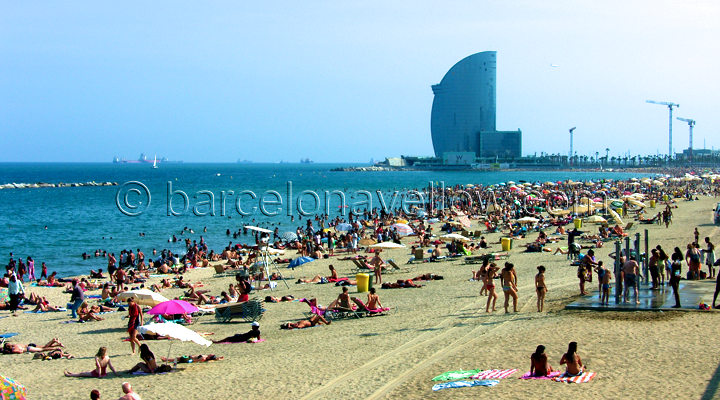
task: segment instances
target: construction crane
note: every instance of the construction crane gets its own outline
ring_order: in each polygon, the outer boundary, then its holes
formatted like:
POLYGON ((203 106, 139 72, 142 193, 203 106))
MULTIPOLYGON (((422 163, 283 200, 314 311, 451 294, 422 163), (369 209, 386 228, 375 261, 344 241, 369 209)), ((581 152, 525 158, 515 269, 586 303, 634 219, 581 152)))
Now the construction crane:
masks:
POLYGON ((573 154, 573 133, 576 128, 577 127, 573 127, 569 129, 570 137, 570 142, 569 161, 571 162, 573 154))
POLYGON ((679 107, 679 104, 674 103, 670 102, 661 102, 650 100, 646 100, 646 103, 662 105, 667 106, 669 110, 669 146, 668 155, 671 160, 672 158, 672 120, 673 122, 672 116, 674 107, 679 107))
POLYGON ((689 152, 688 157, 689 155, 689 160, 692 161, 693 157, 693 128, 696 122, 696 120, 678 117, 676 119, 687 123, 689 127, 689 146, 688 150, 689 152))

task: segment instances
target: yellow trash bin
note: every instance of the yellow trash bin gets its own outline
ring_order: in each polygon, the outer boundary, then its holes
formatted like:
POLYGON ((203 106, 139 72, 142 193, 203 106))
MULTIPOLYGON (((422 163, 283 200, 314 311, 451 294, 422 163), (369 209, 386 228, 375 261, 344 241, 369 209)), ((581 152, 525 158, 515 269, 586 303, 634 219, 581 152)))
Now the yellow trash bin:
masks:
POLYGON ((574 224, 574 227, 578 229, 581 229, 582 227, 582 219, 578 218, 577 218, 573 220, 574 224))
POLYGON ((356 276, 357 286, 358 292, 367 292, 369 289, 370 275, 365 273, 357 273, 356 276))
POLYGON ((669 195, 665 194, 662 196, 662 200, 666 202, 669 200, 668 196, 669 195))
POLYGON ((501 237, 501 246, 503 251, 509 251, 512 247, 512 238, 507 237, 503 237, 502 239, 501 237))
POLYGON ((656 206, 656 200, 652 199, 654 200, 650 200, 649 203, 650 208, 655 208, 656 206))
POLYGON ((616 211, 619 216, 623 216, 623 209, 621 208, 617 208, 616 211))

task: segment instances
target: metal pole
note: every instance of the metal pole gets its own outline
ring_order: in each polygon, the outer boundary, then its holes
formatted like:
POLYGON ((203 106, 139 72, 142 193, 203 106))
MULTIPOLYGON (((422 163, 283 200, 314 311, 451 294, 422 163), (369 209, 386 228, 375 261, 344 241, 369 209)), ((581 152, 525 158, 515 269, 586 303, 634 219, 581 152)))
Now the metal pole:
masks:
POLYGON ((673 107, 674 106, 670 105, 668 106, 669 110, 669 149, 668 154, 671 160, 672 158, 672 121, 673 107))
MULTIPOLYGON (((635 234, 634 247, 634 253, 636 262, 641 266, 643 275, 646 276, 645 273, 645 268, 646 268, 643 257, 641 257, 640 240, 640 234, 639 232, 635 234)), ((639 288, 639 279, 636 279, 636 284, 639 288)))
POLYGON ((644 259, 645 267, 644 271, 646 283, 648 282, 649 266, 649 236, 648 229, 645 229, 645 255, 644 259))
POLYGON ((614 267, 615 273, 615 303, 620 305, 620 298, 622 294, 622 282, 620 270, 621 270, 620 257, 622 249, 622 245, 619 240, 615 242, 615 263, 614 267))

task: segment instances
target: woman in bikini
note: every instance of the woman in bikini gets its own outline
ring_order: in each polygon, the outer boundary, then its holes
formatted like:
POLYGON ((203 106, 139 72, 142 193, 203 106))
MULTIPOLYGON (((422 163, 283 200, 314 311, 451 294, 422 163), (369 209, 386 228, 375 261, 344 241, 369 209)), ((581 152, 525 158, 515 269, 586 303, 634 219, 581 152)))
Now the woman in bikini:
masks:
POLYGON ((566 371, 565 376, 577 376, 581 375, 584 371, 584 367, 581 358, 577 354, 577 342, 570 342, 568 347, 568 351, 562 357, 560 361, 560 365, 566 364, 566 371))
POLYGON ((137 371, 141 371, 147 373, 154 373, 158 367, 153 353, 149 348, 147 344, 141 344, 139 350, 140 356, 142 361, 135 365, 129 372, 131 374, 137 371))
POLYGON ((538 272, 535 277, 535 285, 538 298, 537 299, 537 308, 538 312, 542 312, 544 308, 544 302, 545 296, 547 292, 547 287, 546 287, 544 274, 546 270, 544 266, 538 266, 537 268, 538 272))
POLYGON ((488 298, 486 306, 486 312, 490 312, 490 306, 492 302, 492 311, 496 311, 496 301, 498 296, 495 292, 495 285, 493 281, 499 268, 498 269, 495 263, 491 263, 487 268, 487 272, 485 278, 485 282, 484 284, 488 294, 488 298))
POLYGON ((517 277, 512 263, 506 262, 504 267, 501 273, 501 282, 504 294, 505 301, 504 302, 505 313, 509 313, 508 312, 509 301, 512 296, 513 302, 513 311, 517 313, 517 302, 518 298, 517 293, 517 277))
POLYGON ((530 376, 539 377, 546 376, 553 371, 548 361, 548 357, 545 353, 545 346, 541 345, 538 345, 535 352, 530 357, 531 361, 530 372, 530 376))
POLYGON ((70 377, 90 377, 101 378, 107 376, 107 368, 109 367, 116 376, 118 375, 115 369, 111 363, 109 356, 107 356, 107 347, 100 347, 95 357, 95 369, 91 371, 78 373, 72 373, 66 370, 64 372, 65 376, 70 377))
POLYGON ((281 329, 289 329, 287 330, 296 329, 301 329, 315 326, 319 324, 323 324, 329 325, 331 322, 327 320, 323 317, 316 314, 306 320, 301 320, 295 323, 286 323, 281 325, 281 329))

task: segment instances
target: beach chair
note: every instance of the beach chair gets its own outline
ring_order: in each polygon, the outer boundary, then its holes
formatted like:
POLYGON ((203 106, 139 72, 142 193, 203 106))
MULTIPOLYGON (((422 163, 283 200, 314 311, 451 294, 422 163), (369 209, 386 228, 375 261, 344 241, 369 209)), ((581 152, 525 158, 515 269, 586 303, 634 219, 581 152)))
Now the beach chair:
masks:
POLYGON ((367 264, 364 260, 358 259, 352 259, 351 261, 355 264, 355 268, 354 268, 350 271, 353 273, 372 273, 373 269, 367 265, 367 264))
POLYGON ((624 232, 626 232, 633 227, 634 223, 635 222, 629 222, 623 229, 624 232))
POLYGON ((405 273, 410 272, 413 268, 412 266, 408 266, 404 268, 399 267, 392 259, 388 259, 387 262, 390 266, 385 272, 388 273, 405 273))
POLYGON ((419 249, 415 249, 414 256, 414 261, 419 262, 423 262, 424 260, 424 250, 421 248, 417 248, 419 249))
POLYGON ((263 316, 265 309, 262 308, 262 303, 256 299, 252 299, 242 303, 227 303, 218 305, 215 309, 215 317, 218 322, 226 323, 236 318, 240 318, 248 322, 259 321, 263 316))
POLYGON ((358 319, 365 316, 364 312, 356 310, 340 307, 336 307, 332 309, 329 308, 325 311, 324 318, 329 321, 332 321, 348 319, 358 319))

